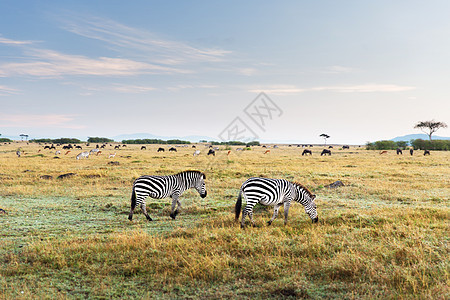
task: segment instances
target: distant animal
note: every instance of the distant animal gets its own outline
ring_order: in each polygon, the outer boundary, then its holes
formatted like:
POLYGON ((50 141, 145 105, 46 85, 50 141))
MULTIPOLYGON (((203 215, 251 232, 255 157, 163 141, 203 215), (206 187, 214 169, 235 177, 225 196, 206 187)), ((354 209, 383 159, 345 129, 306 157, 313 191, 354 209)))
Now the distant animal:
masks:
POLYGON ((328 148, 331 149, 334 147, 330 145, 328 148))
POLYGON ((196 148, 196 146, 194 145, 192 145, 192 148, 196 148))
POLYGON ((428 150, 424 150, 424 157, 426 155, 430 155, 430 151, 428 150))
POLYGON ((45 147, 44 145, 44 149, 50 149, 50 146, 46 145, 45 147))
POLYGON ((267 150, 263 153, 266 154, 270 153, 270 150, 267 150))
POLYGON ((97 151, 96 154, 97 156, 101 154, 103 152, 101 151, 97 151))
POLYGON ((413 156, 414 151, 412 147, 409 151, 411 156, 413 156))
POLYGON ((342 149, 349 149, 351 148, 347 145, 343 145, 342 149))
POLYGON ((307 155, 307 154, 312 155, 312 151, 308 149, 304 149, 302 153, 302 156, 307 155))
POLYGON ((104 144, 99 148, 103 149, 107 146, 104 144))
POLYGON ((87 158, 85 159, 89 158, 89 156, 90 152, 86 151, 84 152, 82 152, 77 155, 76 158, 78 160, 82 158, 87 158))
POLYGON ((237 148, 236 151, 243 151, 243 148, 237 148))
POLYGON ((114 158, 116 155, 116 153, 112 154, 111 155, 110 153, 109 158, 114 158))
POLYGON ((6 214, 7 212, 3 209, 0 208, 0 213, 2 214, 6 214))
POLYGON ((49 149, 52 150, 56 150, 56 147, 52 144, 49 149))
POLYGON ((133 184, 131 199, 131 208, 128 218, 131 222, 134 210, 139 205, 147 219, 147 220, 151 221, 152 219, 148 214, 146 210, 145 199, 149 196, 155 199, 162 199, 168 197, 172 197, 172 207, 170 217, 174 220, 181 209, 180 195, 186 190, 191 188, 195 188, 203 199, 207 196, 207 193, 205 183, 206 175, 199 171, 185 171, 177 174, 166 176, 157 176, 145 175, 136 179, 133 184))
POLYGON ((65 155, 66 155, 72 151, 69 150, 67 151, 66 151, 65 155))
POLYGON ((264 148, 267 148, 266 145, 261 146, 264 148))
POLYGON ((208 154, 206 155, 211 155, 215 156, 215 151, 213 149, 209 149, 208 154))
POLYGON ((98 156, 98 152, 99 152, 101 151, 97 148, 90 150, 90 154, 97 154, 98 156))
POLYGON ((331 151, 327 149, 323 149, 322 153, 321 151, 321 156, 326 155, 330 155, 331 157, 331 151))
POLYGON ((219 150, 219 147, 213 147, 214 150, 217 151, 219 150))
POLYGON ((196 156, 200 154, 201 153, 200 150, 196 150, 193 154, 193 156, 196 156))
POLYGON ((55 151, 55 155, 60 155, 61 153, 61 151, 57 150, 59 151, 55 151))
POLYGON ((279 148, 279 146, 275 145, 274 144, 273 148, 279 148))
POLYGON ((401 154, 402 156, 402 150, 399 148, 397 148, 396 151, 397 155, 401 154))
MULTIPOLYGON (((82 147, 78 145, 74 147, 76 148, 74 149, 82 149, 82 147)), ((72 148, 67 148, 70 149, 72 148)))
POLYGON ((63 179, 72 177, 76 175, 76 173, 68 173, 60 175, 56 178, 59 179, 63 179))
POLYGON ((246 201, 246 205, 242 212, 241 228, 243 228, 245 224, 245 218, 248 215, 252 224, 254 224, 253 219, 253 207, 258 203, 265 205, 270 205, 274 206, 274 213, 272 218, 267 222, 270 226, 277 216, 280 207, 284 204, 284 223, 287 224, 289 207, 292 201, 296 201, 300 203, 305 207, 305 211, 314 223, 318 223, 318 216, 315 201, 316 195, 312 194, 306 187, 298 183, 288 181, 284 179, 279 179, 252 177, 247 180, 242 184, 235 207, 235 217, 237 222, 241 213, 242 201, 242 196, 246 201))
POLYGON ((177 152, 177 149, 173 147, 172 147, 167 151, 172 152, 177 152))
POLYGON ((378 154, 383 155, 381 154, 386 154, 389 152, 385 150, 386 151, 382 151, 378 154))
POLYGON ((230 155, 231 151, 230 149, 227 153, 227 156, 230 155))
POLYGON ((141 146, 141 150, 146 150, 146 146, 141 146))
POLYGON ((16 154, 18 157, 21 157, 22 153, 19 149, 18 151, 17 149, 16 154))
POLYGON ((115 150, 119 150, 120 148, 119 144, 118 146, 117 144, 114 148, 115 150))
POLYGON ((164 152, 165 150, 166 149, 159 147, 161 148, 158 148, 157 152, 164 152))

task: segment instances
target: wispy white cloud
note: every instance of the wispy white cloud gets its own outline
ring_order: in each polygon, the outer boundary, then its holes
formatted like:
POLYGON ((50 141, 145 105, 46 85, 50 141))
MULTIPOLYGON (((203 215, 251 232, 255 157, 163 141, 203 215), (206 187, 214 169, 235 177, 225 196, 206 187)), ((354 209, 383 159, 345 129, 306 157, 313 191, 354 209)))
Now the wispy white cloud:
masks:
POLYGON ((20 91, 19 90, 12 88, 6 86, 0 85, 0 96, 7 96, 9 95, 16 94, 20 91))
POLYGON ((175 73, 189 73, 189 71, 175 68, 167 67, 121 58, 112 58, 108 57, 90 58, 80 55, 70 55, 47 49, 29 49, 25 52, 29 55, 29 61, 6 63, 0 64, 0 77, 14 76, 19 75, 43 77, 56 77, 66 75, 81 75, 104 76, 129 76, 143 74, 159 74, 164 73, 168 74, 175 73))
POLYGON ((116 85, 118 86, 114 86, 111 88, 114 92, 115 91, 123 93, 134 93, 132 94, 141 93, 145 93, 151 91, 157 90, 157 88, 147 86, 131 85, 116 85))
POLYGON ((351 67, 347 67, 338 65, 333 65, 335 66, 330 66, 324 69, 323 73, 332 74, 339 74, 348 73, 352 73, 357 71, 357 69, 351 67))
POLYGON ((30 41, 25 41, 13 40, 5 38, 1 36, 0 37, 0 44, 13 45, 22 45, 31 44, 34 42, 30 41))
POLYGON ((312 92, 329 91, 343 93, 362 93, 385 92, 400 92, 413 90, 416 88, 412 86, 407 86, 391 84, 362 84, 360 85, 344 85, 311 87, 307 88, 301 88, 294 85, 279 85, 257 86, 253 86, 248 88, 249 92, 255 93, 263 91, 269 94, 277 95, 281 95, 296 94, 307 92, 312 92))
POLYGON ((202 62, 214 62, 223 61, 224 57, 232 52, 223 49, 203 48, 191 46, 184 42, 172 40, 160 37, 154 33, 148 31, 127 26, 109 19, 94 17, 79 16, 71 14, 66 16, 61 20, 65 29, 75 34, 85 37, 101 41, 109 45, 114 49, 120 52, 133 52, 133 55, 137 55, 144 56, 153 63, 168 65, 188 64, 202 62))
POLYGON ((281 95, 296 94, 301 93, 306 91, 305 89, 299 88, 293 85, 271 85, 267 86, 255 86, 251 87, 248 91, 254 93, 259 93, 263 91, 268 94, 275 95, 281 95))
POLYGON ((19 128, 46 128, 50 127, 54 128, 81 129, 88 127, 81 124, 74 124, 75 119, 72 115, 56 114, 4 114, 0 113, 0 127, 19 128))
POLYGON ((413 90, 416 88, 412 86, 407 86, 391 84, 364 84, 360 85, 351 85, 333 86, 313 87, 308 90, 315 91, 332 91, 344 93, 358 93, 381 92, 399 92, 413 90))

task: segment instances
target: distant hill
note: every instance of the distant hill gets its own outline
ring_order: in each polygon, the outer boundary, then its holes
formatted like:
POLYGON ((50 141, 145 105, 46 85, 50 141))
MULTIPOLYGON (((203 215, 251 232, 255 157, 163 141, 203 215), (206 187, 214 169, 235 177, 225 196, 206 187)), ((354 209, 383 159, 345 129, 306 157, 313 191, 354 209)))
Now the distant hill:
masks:
MULTIPOLYGON (((410 135, 406 135, 393 138, 391 141, 407 141, 409 142, 410 140, 417 139, 429 140, 429 139, 428 135, 424 134, 408 134, 410 135)), ((450 137, 447 137, 435 136, 433 134, 432 139, 435 140, 450 140, 450 137)))

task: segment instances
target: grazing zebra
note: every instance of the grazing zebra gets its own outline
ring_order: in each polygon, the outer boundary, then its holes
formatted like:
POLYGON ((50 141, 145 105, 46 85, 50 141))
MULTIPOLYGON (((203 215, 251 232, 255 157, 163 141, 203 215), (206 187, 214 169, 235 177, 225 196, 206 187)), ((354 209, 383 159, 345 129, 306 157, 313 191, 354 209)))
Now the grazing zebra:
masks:
POLYGON ((82 158, 89 158, 89 155, 90 153, 86 151, 84 152, 82 152, 77 155, 76 158, 78 160, 82 158))
POLYGON ((235 211, 236 221, 238 221, 242 205, 242 194, 246 201, 246 205, 243 211, 241 226, 243 229, 245 222, 245 218, 248 214, 252 224, 254 224, 253 219, 253 207, 258 203, 265 205, 274 205, 274 212, 273 216, 268 222, 269 226, 277 216, 279 208, 284 205, 285 226, 287 223, 288 213, 291 202, 294 200, 300 203, 305 207, 305 211, 312 220, 313 223, 318 222, 318 216, 315 201, 316 195, 312 194, 307 188, 298 183, 291 182, 283 179, 276 179, 252 177, 244 182, 241 187, 235 207, 235 211))
POLYGON ((97 148, 90 150, 90 154, 94 154, 93 153, 98 155, 99 152, 102 152, 97 148))
POLYGON ((200 150, 196 150, 193 154, 193 156, 196 156, 200 154, 202 152, 200 150))
POLYGON ((402 150, 399 148, 397 148, 396 151, 397 155, 402 154, 402 150))
POLYGON ((428 150, 424 150, 424 157, 426 155, 430 155, 430 151, 428 150))
POLYGON ((131 208, 128 219, 132 221, 133 212, 136 207, 140 206, 147 220, 151 221, 152 219, 148 214, 146 210, 145 201, 146 197, 149 196, 155 199, 162 199, 168 197, 172 197, 172 208, 170 216, 174 220, 182 206, 179 198, 184 191, 191 188, 195 188, 203 199, 207 196, 205 184, 206 175, 199 171, 185 171, 174 175, 164 176, 153 176, 145 175, 140 177, 134 181, 131 199, 131 208), (174 208, 178 205, 176 209, 174 208))
POLYGON ((207 155, 211 155, 215 156, 215 150, 211 149, 209 149, 209 153, 208 151, 207 155))

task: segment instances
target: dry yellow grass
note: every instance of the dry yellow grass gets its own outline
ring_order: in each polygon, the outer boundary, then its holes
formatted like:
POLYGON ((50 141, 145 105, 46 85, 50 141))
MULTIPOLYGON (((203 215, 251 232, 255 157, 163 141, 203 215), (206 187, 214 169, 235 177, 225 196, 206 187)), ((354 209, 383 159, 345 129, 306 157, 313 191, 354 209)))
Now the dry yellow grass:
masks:
POLYGON ((428 158, 418 154, 398 156, 392 151, 385 156, 359 147, 348 150, 333 149, 332 157, 319 157, 321 148, 313 148, 313 156, 301 157, 301 148, 284 146, 265 154, 263 148, 255 147, 250 151, 236 152, 218 151, 216 157, 206 156, 207 148, 197 145, 202 154, 193 158, 194 149, 179 147, 177 153, 156 153, 157 145, 149 145, 142 152, 137 144, 119 150, 107 149, 101 154, 85 160, 75 160, 76 150, 55 160, 54 153, 33 144, 19 143, 0 146, 0 207, 9 212, 0 216, 3 237, 0 242, 0 298, 83 298, 88 297, 111 298, 143 297, 150 298, 356 298, 449 298, 448 227, 450 186, 449 153, 434 151, 428 158), (241 183, 251 176, 282 178, 302 183, 316 193, 320 223, 313 225, 300 205, 293 204, 287 227, 280 218, 270 227, 264 225, 272 213, 271 209, 257 208, 255 212, 257 227, 241 230, 234 221, 232 211, 241 183), (202 200, 194 190, 182 195, 184 209, 175 221, 169 220, 169 199, 148 201, 150 212, 156 221, 148 223, 143 215, 137 214, 133 222, 127 220, 132 181, 139 176, 146 174, 171 174, 188 169, 204 171, 207 176, 208 197, 202 200), (331 190, 323 186, 340 179, 346 186, 331 190), (61 180, 55 177, 68 172, 77 173, 74 177, 61 180), (14 152, 20 147, 25 153, 19 159, 14 152), (51 175, 53 179, 40 179, 41 175, 51 175), (108 155, 115 152, 117 157, 109 160, 108 155), (118 161, 119 165, 108 164, 111 160, 118 161))

